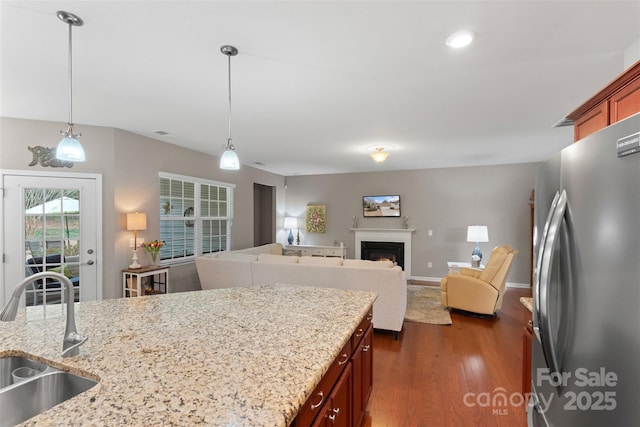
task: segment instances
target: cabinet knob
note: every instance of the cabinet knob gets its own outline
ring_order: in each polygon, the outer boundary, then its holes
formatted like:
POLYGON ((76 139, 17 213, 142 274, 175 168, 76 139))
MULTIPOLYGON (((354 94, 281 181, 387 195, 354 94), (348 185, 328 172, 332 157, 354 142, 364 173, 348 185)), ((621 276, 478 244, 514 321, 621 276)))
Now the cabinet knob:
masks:
POLYGON ((370 345, 366 345, 362 347, 362 351, 365 352, 369 351, 370 347, 370 345))
POLYGON ((340 408, 335 408, 333 409, 332 410, 333 414, 332 414, 327 417, 331 422, 333 425, 335 422, 336 418, 340 411, 340 408))
POLYGON ((372 320, 372 316, 373 316, 371 312, 366 316, 367 321, 368 320, 372 320))
POLYGON ((363 329, 359 328, 356 334, 354 335, 357 337, 358 337, 362 336, 364 332, 363 329))

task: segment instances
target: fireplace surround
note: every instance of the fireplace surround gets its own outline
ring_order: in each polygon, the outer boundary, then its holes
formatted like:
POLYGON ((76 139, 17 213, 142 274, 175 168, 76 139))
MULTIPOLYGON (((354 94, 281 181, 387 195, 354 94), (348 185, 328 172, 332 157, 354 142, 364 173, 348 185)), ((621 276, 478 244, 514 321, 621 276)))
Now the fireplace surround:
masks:
POLYGON ((411 279, 411 244, 412 234, 416 229, 393 229, 371 228, 351 228, 355 235, 355 244, 354 246, 356 259, 363 259, 362 252, 362 242, 390 242, 403 243, 403 267, 406 279, 411 279))

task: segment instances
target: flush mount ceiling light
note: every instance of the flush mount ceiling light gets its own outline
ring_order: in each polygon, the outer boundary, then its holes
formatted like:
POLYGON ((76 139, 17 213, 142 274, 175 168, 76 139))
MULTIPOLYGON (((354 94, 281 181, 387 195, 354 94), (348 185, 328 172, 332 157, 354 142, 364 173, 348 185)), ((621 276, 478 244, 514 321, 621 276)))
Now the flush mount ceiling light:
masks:
POLYGON ((472 42, 475 37, 475 33, 471 31, 467 30, 463 30, 455 33, 449 36, 446 41, 447 45, 453 48, 460 48, 464 47, 468 45, 472 42))
POLYGON ((227 45, 221 46, 221 52, 228 57, 228 102, 229 106, 228 123, 228 137, 224 152, 220 159, 220 168, 227 170, 238 170, 240 167, 238 156, 235 152, 235 147, 232 142, 231 131, 231 56, 235 56, 239 53, 235 47, 227 45))
POLYGON ((388 152, 384 152, 384 147, 376 147, 376 152, 370 154, 371 156, 376 162, 380 163, 384 161, 387 157, 389 153, 388 152))
POLYGON ((57 16, 61 21, 68 25, 69 30, 68 43, 68 86, 69 118, 67 130, 61 132, 63 138, 58 144, 56 150, 56 158, 64 161, 81 162, 85 161, 85 152, 78 138, 81 134, 75 132, 72 117, 72 26, 82 26, 84 22, 81 18, 71 13, 63 11, 57 11, 57 16))

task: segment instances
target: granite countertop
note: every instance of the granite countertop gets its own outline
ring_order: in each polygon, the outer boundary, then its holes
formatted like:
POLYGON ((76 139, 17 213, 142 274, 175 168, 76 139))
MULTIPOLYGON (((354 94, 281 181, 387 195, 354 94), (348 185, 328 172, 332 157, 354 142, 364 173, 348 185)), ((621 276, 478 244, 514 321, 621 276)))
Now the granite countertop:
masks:
POLYGON ((40 307, 21 310, 15 322, 0 322, 0 357, 18 353, 35 356, 56 367, 98 379, 99 383, 91 389, 27 421, 25 425, 184 425, 201 423, 214 426, 286 426, 292 422, 301 407, 359 323, 370 309, 376 297, 376 293, 279 284, 247 288, 233 288, 78 303, 75 308, 78 332, 89 337, 76 357, 61 358, 65 316, 61 306, 54 306, 45 311, 40 307))
POLYGON ((532 312, 533 310, 533 298, 529 297, 520 297, 520 301, 528 310, 532 312))

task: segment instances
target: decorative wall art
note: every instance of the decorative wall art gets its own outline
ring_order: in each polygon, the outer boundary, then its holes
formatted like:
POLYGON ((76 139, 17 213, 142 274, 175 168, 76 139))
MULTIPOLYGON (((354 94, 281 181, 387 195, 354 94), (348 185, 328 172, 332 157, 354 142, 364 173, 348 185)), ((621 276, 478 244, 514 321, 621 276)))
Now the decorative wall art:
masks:
POLYGON ((27 166, 36 166, 39 162, 41 166, 46 167, 65 167, 70 168, 74 166, 74 163, 70 161, 66 161, 58 160, 55 155, 56 147, 51 148, 47 147, 39 146, 27 146, 28 150, 32 153, 33 157, 31 162, 27 166))
POLYGON ((326 205, 310 205, 306 207, 305 225, 306 227, 306 232, 311 233, 326 233, 326 205))

